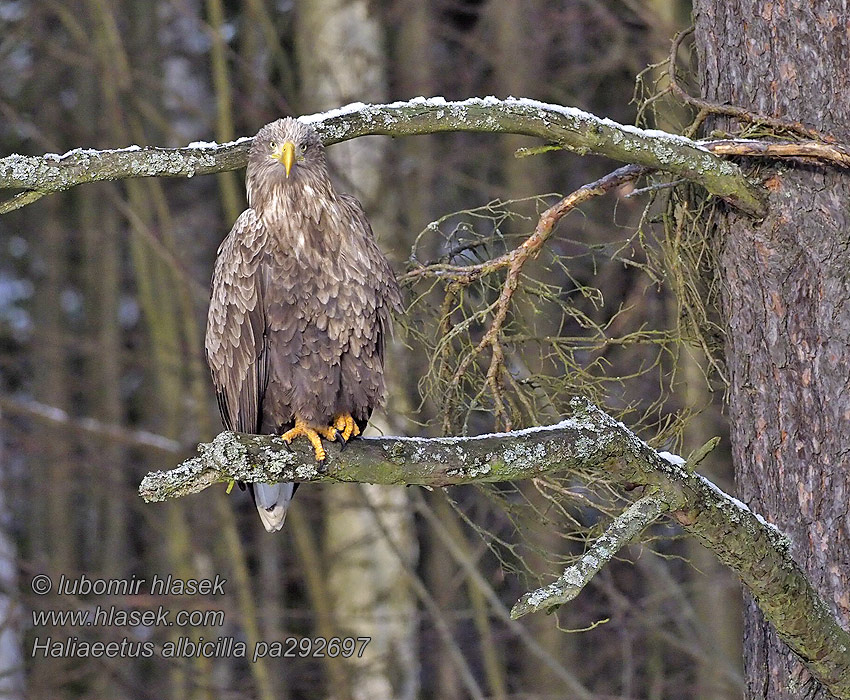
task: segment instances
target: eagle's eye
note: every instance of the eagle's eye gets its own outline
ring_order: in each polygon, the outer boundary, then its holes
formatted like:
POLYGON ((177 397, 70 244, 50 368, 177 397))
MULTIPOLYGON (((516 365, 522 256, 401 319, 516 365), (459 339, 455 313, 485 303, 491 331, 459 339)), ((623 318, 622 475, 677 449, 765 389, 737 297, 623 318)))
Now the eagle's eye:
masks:
POLYGON ((312 146, 308 143, 306 142, 301 144, 300 148, 301 152, 305 154, 310 150, 310 146, 312 146))
POLYGON ((275 150, 277 149, 277 142, 273 140, 272 139, 269 143, 269 145, 270 149, 274 151, 275 150))

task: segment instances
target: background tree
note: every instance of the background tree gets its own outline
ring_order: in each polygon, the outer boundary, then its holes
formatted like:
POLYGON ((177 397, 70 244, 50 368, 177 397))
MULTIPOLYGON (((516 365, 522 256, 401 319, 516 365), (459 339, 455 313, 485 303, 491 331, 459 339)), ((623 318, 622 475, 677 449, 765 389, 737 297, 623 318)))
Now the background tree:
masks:
MULTIPOLYGON (((376 645, 366 657, 349 659, 348 686, 351 698, 401 700, 416 698, 419 684, 415 645, 415 601, 411 587, 405 583, 405 570, 415 566, 416 552, 407 492, 370 484, 351 490, 328 488, 323 495, 325 514, 323 543, 327 565, 323 576, 334 621, 328 633, 370 637, 376 645)), ((312 0, 300 3, 296 16, 295 45, 301 88, 299 104, 303 112, 319 111, 355 101, 380 102, 388 98, 387 65, 382 18, 366 0, 312 0)), ((397 198, 383 180, 387 169, 386 144, 374 138, 345 143, 327 155, 344 191, 355 194, 369 213, 371 226, 385 235, 395 227, 397 198)), ((404 405, 403 392, 392 378, 388 383, 389 419, 375 419, 378 429, 396 432, 405 426, 397 407, 404 405)), ((390 341, 391 352, 400 350, 390 341)))

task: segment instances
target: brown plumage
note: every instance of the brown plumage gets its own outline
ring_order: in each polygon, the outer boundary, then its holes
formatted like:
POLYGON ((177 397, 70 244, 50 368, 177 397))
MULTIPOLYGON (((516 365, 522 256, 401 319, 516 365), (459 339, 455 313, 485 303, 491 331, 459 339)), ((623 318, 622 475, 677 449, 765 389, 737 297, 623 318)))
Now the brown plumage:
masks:
MULTIPOLYGON (((318 460, 326 458, 319 437, 345 440, 359 433, 384 395, 383 366, 384 339, 390 323, 390 310, 400 308, 400 292, 392 270, 377 245, 361 205, 355 198, 335 191, 328 174, 323 145, 313 128, 287 117, 262 127, 252 143, 247 170, 248 208, 240 216, 219 249, 213 276, 205 346, 224 424, 228 429, 247 433, 280 434, 288 441, 302 434, 311 440, 318 460)), ((295 484, 251 484, 251 491, 267 531, 281 529, 295 484)))

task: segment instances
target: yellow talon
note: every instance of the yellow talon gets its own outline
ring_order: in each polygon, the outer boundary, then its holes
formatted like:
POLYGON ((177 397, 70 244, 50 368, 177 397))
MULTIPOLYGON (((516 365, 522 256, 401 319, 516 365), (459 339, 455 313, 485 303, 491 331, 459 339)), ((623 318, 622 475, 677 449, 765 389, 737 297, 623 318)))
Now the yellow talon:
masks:
POLYGON ((326 433, 330 428, 314 427, 303 420, 297 417, 293 428, 281 435, 281 439, 289 443, 296 437, 303 436, 308 438, 314 449, 315 459, 318 461, 324 461, 326 457, 326 453, 322 445, 321 440, 320 433, 328 439, 333 439, 333 432, 330 438, 326 433))
POLYGON ((228 485, 226 489, 226 493, 228 496, 231 492, 236 482, 234 482, 236 481, 231 479, 228 484, 228 485))
POLYGON ((327 427, 316 428, 317 433, 329 441, 336 441, 336 428, 333 426, 325 426, 327 427))
POLYGON ((360 430, 352 416, 349 414, 340 414, 335 417, 333 422, 334 428, 342 433, 343 439, 347 442, 351 437, 355 437, 360 434, 360 430))
POLYGON ((326 452, 321 441, 322 437, 330 441, 335 441, 339 432, 342 436, 343 442, 347 442, 350 438, 359 435, 360 431, 353 417, 349 414, 339 414, 333 420, 332 424, 328 426, 314 426, 301 419, 296 417, 295 426, 279 437, 289 443, 295 438, 301 436, 307 437, 313 446, 316 461, 322 461, 326 460, 326 452))

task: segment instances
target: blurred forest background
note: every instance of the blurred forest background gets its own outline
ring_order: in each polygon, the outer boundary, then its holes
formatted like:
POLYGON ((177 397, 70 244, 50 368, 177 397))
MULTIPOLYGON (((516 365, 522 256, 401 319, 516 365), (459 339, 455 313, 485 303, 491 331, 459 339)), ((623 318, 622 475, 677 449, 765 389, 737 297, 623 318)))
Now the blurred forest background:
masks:
MULTIPOLYGON (((0 217, 0 532, 3 626, 0 632, 0 687, 9 698, 430 698, 736 698, 741 696, 739 585, 703 549, 668 525, 601 572, 576 601, 554 613, 511 622, 506 611, 524 591, 557 575, 617 504, 605 487, 541 480, 506 488, 456 487, 443 492, 362 486, 303 487, 281 534, 266 534, 246 493, 215 488, 170 504, 144 505, 135 489, 146 471, 170 468, 221 429, 202 350, 209 280, 217 247, 244 205, 244 171, 190 179, 154 179, 85 185, 0 217), (359 635, 373 638, 360 659, 108 658, 32 658, 33 639, 48 636, 91 641, 205 639, 271 640, 359 635), (31 609, 90 609, 96 606, 225 610, 224 626, 34 628, 31 609), (33 595, 29 581, 39 575, 93 578, 227 578, 224 597, 33 595)), ((669 55, 672 35, 690 24, 690 2, 676 0, 0 0, 0 153, 33 154, 142 145, 172 146, 251 135, 268 120, 362 102, 383 102, 420 96, 521 96, 581 108, 624 123, 636 123, 635 77, 669 55)), ((487 356, 470 359, 462 379, 452 380, 485 329, 501 281, 490 279, 463 291, 407 278, 405 313, 388 353, 389 399, 374 428, 389 434, 458 434, 557 422, 572 395, 587 394, 637 428, 653 445, 687 453, 728 430, 721 415, 722 371, 708 372, 706 356, 681 344, 682 303, 651 220, 664 218, 664 206, 644 216, 647 197, 595 200, 563 221, 541 258, 526 271, 504 335, 506 386, 501 410, 486 388, 487 356)), ((399 277, 415 262, 487 260, 528 235, 546 205, 617 167, 606 159, 556 152, 515 159, 515 149, 539 144, 521 137, 449 134, 393 140, 373 136, 329 148, 339 185, 360 198, 399 277)), ((722 487, 731 489, 725 445, 699 467, 722 487)), ((651 126, 675 130, 682 116, 673 104, 657 103, 651 126)), ((647 85, 664 75, 663 67, 645 73, 647 85)))

